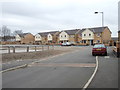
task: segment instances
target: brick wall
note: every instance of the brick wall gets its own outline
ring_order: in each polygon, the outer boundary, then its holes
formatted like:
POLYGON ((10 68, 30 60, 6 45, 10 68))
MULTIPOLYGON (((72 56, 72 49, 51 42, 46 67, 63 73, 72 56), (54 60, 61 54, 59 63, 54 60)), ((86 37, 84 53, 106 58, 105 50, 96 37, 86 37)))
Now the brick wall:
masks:
POLYGON ((102 42, 105 44, 109 44, 111 40, 111 33, 108 28, 105 28, 103 32, 102 33, 102 42))

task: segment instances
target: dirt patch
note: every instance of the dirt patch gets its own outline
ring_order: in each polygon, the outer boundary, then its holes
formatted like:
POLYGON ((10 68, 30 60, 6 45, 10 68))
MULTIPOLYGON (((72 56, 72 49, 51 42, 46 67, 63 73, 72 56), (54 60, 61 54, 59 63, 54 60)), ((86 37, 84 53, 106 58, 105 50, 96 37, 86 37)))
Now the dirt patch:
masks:
POLYGON ((46 51, 42 51, 32 52, 26 53, 28 52, 18 53, 13 53, 7 54, 9 53, 2 54, 2 63, 3 63, 15 60, 19 60, 23 59, 21 60, 32 59, 38 59, 45 58, 51 56, 59 55, 60 54, 70 52, 74 50, 48 50, 46 51))

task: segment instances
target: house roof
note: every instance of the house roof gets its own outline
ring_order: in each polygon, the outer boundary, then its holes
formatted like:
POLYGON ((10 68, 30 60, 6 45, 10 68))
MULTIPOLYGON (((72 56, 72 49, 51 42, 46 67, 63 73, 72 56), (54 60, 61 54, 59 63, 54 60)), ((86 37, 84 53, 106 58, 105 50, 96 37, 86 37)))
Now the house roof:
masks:
POLYGON ((48 32, 48 34, 54 35, 56 33, 60 31, 50 31, 52 32, 48 32))
POLYGON ((37 33, 43 37, 48 35, 49 34, 53 35, 57 32, 60 32, 58 31, 53 31, 49 32, 45 32, 37 33))
POLYGON ((106 26, 105 27, 101 27, 89 28, 92 29, 94 33, 99 33, 103 32, 104 29, 109 27, 106 26))
POLYGON ((41 35, 43 38, 43 36, 47 36, 48 34, 48 32, 42 32, 37 34, 41 35))
POLYGON ((21 37, 23 37, 28 34, 32 34, 30 33, 23 33, 21 34, 17 34, 21 37))
MULTIPOLYGON (((104 27, 100 27, 88 28, 88 29, 95 33, 99 33, 103 32, 104 29, 109 27, 106 26, 104 27)), ((87 28, 85 28, 81 30, 83 30, 83 31, 87 29, 87 28)))
POLYGON ((117 41, 118 39, 118 37, 113 37, 111 38, 113 41, 117 41))
POLYGON ((82 29, 83 31, 87 29, 88 29, 95 33, 102 33, 105 28, 108 28, 108 30, 112 33, 109 28, 106 26, 104 27, 98 27, 90 28, 86 28, 82 29))
POLYGON ((81 29, 74 29, 72 30, 62 30, 65 32, 69 35, 77 34, 80 30, 81 29))

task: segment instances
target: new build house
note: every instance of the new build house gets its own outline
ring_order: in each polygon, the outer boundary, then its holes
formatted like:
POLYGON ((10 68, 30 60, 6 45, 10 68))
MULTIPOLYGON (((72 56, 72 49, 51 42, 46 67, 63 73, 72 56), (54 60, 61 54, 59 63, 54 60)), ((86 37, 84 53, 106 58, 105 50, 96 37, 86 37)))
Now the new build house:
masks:
POLYGON ((35 35, 35 43, 38 44, 46 44, 47 42, 47 38, 48 32, 42 32, 35 35))
POLYGON ((35 35, 35 42, 38 44, 49 44, 58 42, 58 37, 59 31, 52 31, 50 32, 42 32, 35 35))
POLYGON ((75 29, 73 30, 64 30, 60 32, 59 37, 59 41, 60 43, 67 42, 77 42, 77 35, 80 30, 81 29, 75 29))
MULTIPOLYGON (((57 44, 65 42, 70 42, 80 45, 92 45, 98 43, 103 43, 109 45, 111 40, 111 33, 110 29, 106 26, 105 27, 101 27, 87 28, 80 29, 64 30, 60 31, 62 32, 56 31, 46 32, 42 32, 35 35, 34 40, 35 38, 35 43, 38 44, 57 44)), ((24 37, 28 37, 28 35, 30 35, 31 34, 26 34, 25 33, 22 35, 17 35, 16 37, 16 41, 20 41, 21 43, 25 43, 25 40, 22 38, 24 37), (27 35, 27 36, 24 36, 26 35, 27 35)), ((32 41, 33 43, 33 39, 30 41, 31 40, 27 41, 26 41, 27 43, 32 41)), ((32 35, 31 37, 33 37, 32 35)))
POLYGON ((48 32, 47 39, 48 44, 54 43, 55 44, 56 43, 57 45, 58 41, 58 36, 60 32, 58 31, 51 31, 53 32, 48 32))
POLYGON ((82 29, 80 33, 79 32, 79 36, 81 36, 79 40, 81 40, 79 42, 89 45, 92 45, 98 43, 110 44, 111 38, 111 32, 109 28, 107 27, 97 27, 93 28, 86 28, 82 29))
POLYGON ((35 40, 34 41, 34 36, 30 33, 21 33, 23 34, 18 34, 15 36, 16 42, 20 43, 21 44, 33 44, 35 40))

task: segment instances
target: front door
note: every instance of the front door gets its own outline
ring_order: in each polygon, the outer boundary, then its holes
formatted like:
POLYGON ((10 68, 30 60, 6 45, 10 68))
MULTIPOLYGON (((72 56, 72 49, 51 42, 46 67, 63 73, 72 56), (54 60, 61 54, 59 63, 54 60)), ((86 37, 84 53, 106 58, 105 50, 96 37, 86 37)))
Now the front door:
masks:
POLYGON ((92 41, 91 39, 89 44, 92 45, 93 45, 93 39, 92 41))

